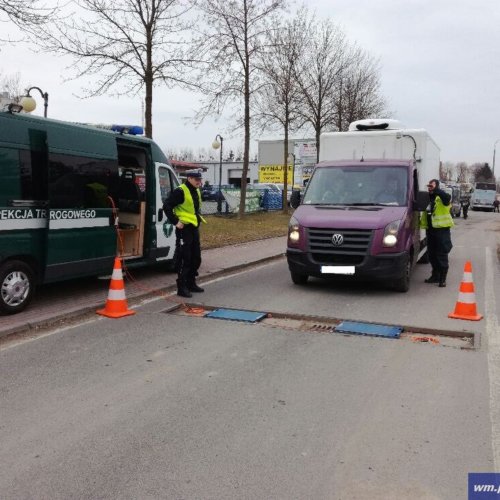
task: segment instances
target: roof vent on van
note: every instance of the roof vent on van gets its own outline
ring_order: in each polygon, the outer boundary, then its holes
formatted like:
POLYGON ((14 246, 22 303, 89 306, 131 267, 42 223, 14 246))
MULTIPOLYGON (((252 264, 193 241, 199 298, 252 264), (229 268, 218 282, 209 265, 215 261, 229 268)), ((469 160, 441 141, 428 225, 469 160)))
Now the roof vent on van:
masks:
POLYGON ((406 128, 398 120, 388 119, 365 119, 363 120, 359 120, 352 122, 349 126, 349 131, 357 131, 380 130, 398 130, 406 128))

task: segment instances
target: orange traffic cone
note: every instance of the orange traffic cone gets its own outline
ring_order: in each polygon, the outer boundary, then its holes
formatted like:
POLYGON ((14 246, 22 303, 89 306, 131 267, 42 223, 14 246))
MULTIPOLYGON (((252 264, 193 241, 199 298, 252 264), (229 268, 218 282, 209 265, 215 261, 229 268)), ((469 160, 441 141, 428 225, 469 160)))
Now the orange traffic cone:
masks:
POLYGON ((121 317, 135 314, 135 311, 128 309, 125 293, 121 262, 120 258, 116 257, 114 263, 114 267, 111 279, 107 300, 104 309, 96 310, 97 314, 112 318, 119 318, 121 317))
POLYGON ((476 321, 482 319, 483 315, 477 314, 476 305, 475 292, 472 274, 472 266, 470 261, 466 261, 464 269, 464 273, 462 281, 460 285, 458 300, 457 300, 454 312, 448 314, 448 317, 456 319, 460 319, 476 321))

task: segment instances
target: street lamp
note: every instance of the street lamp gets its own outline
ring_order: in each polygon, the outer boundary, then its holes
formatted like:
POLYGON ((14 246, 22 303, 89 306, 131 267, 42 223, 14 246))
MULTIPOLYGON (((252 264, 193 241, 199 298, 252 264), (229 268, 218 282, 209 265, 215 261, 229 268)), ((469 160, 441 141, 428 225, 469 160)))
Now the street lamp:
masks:
POLYGON ((495 165, 496 147, 497 144, 500 140, 500 139, 497 139, 494 144, 493 159, 492 168, 492 172, 494 176, 495 165))
POLYGON ((213 149, 220 149, 219 177, 219 185, 217 199, 217 210, 219 214, 222 212, 222 195, 221 191, 222 169, 223 144, 223 138, 221 135, 217 134, 212 144, 213 149))
POLYGON ((31 87, 26 91, 26 95, 22 97, 20 103, 25 111, 29 112, 33 111, 36 107, 36 102, 34 98, 29 94, 33 90, 37 90, 41 95, 44 100, 44 116, 46 119, 47 115, 48 101, 48 97, 49 97, 47 92, 43 92, 39 87, 31 87))

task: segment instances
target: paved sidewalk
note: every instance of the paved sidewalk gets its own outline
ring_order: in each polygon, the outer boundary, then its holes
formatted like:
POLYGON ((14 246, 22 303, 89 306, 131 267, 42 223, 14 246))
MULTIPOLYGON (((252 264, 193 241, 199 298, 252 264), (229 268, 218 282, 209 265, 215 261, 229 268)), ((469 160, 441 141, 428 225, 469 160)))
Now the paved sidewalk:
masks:
MULTIPOLYGON (((86 314, 104 306, 109 288, 109 279, 86 278, 47 285, 39 288, 32 302, 24 312, 14 315, 0 316, 0 337, 10 334, 51 325, 86 314)), ((202 251, 202 260, 199 281, 210 276, 216 276, 224 272, 236 269, 284 255, 286 248, 286 237, 284 236, 202 251)), ((129 306, 141 298, 175 290, 176 273, 164 271, 160 268, 153 266, 148 268, 134 269, 130 272, 133 279, 125 278, 126 295, 129 306)))

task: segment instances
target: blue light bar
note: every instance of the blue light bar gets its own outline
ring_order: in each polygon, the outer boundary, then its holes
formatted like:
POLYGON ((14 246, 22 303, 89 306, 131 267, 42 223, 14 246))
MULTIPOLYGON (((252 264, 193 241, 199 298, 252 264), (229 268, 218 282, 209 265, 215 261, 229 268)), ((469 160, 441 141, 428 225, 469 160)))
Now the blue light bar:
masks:
POLYGON ((117 132, 121 134, 138 135, 143 135, 144 131, 143 127, 135 125, 118 125, 114 124, 111 126, 111 130, 117 132))

